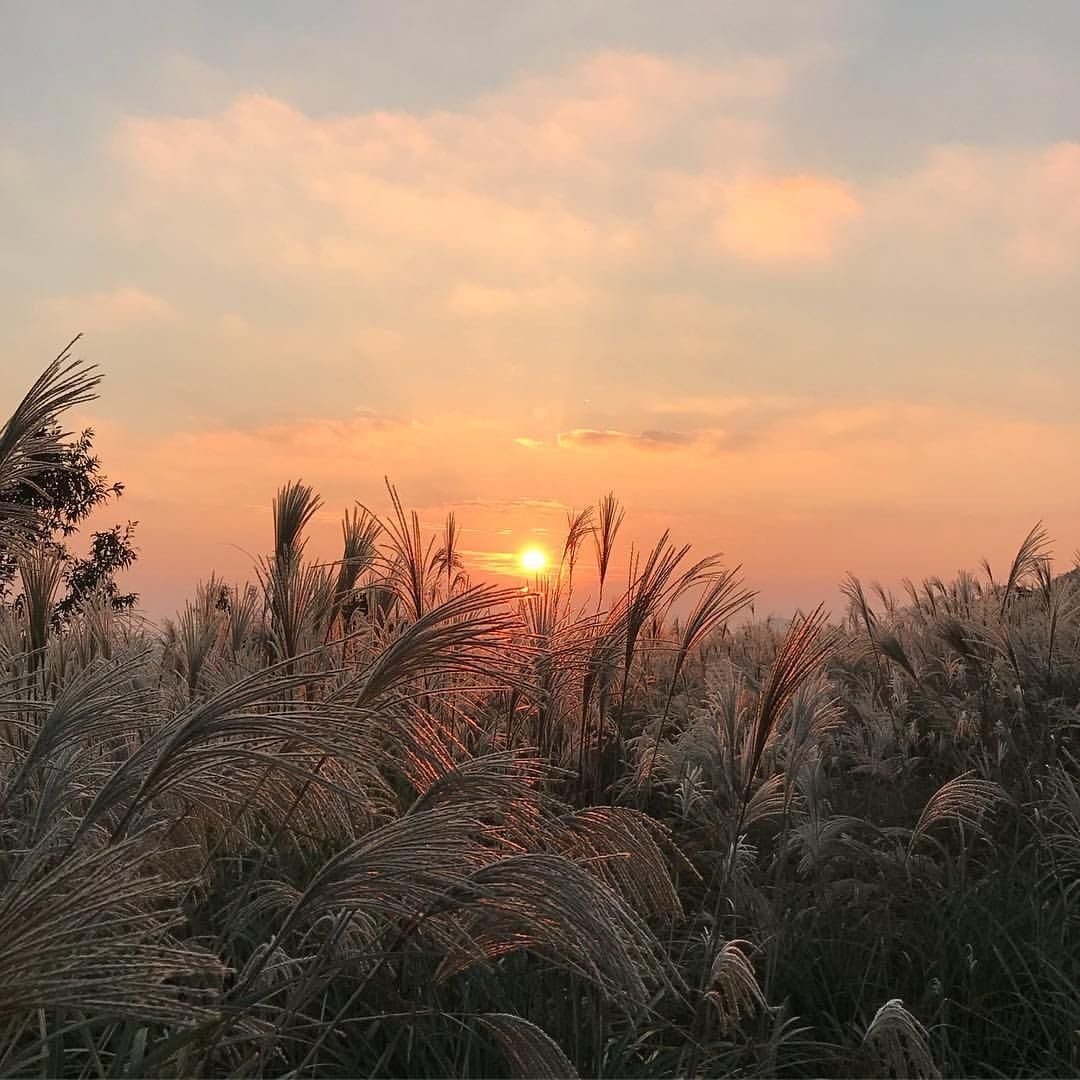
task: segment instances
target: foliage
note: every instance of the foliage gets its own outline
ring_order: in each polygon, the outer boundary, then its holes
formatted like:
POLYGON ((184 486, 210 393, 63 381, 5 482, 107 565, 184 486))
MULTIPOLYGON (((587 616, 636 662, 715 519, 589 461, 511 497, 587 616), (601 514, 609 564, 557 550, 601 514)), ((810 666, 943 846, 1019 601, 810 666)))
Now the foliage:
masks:
POLYGON ((94 453, 94 430, 87 428, 71 439, 63 431, 56 417, 66 408, 85 400, 98 381, 93 369, 70 360, 70 346, 55 360, 56 382, 63 392, 64 371, 74 391, 69 402, 61 394, 49 394, 49 384, 39 381, 22 402, 0 436, 0 506, 9 525, 0 535, 0 603, 10 596, 18 579, 19 544, 50 545, 63 563, 64 594, 55 601, 54 622, 66 621, 97 595, 104 595, 117 610, 134 607, 138 597, 120 591, 114 577, 136 560, 133 543, 134 521, 91 532, 88 554, 79 558, 70 551, 68 543, 92 513, 123 494, 123 483, 112 482, 102 473, 100 460, 94 453))

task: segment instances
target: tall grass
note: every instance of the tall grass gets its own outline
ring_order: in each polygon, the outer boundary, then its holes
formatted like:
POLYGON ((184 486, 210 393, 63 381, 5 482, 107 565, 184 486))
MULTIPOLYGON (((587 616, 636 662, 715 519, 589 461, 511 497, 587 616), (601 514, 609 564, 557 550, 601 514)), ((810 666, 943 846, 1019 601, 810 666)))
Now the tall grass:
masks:
MULTIPOLYGON (((304 533, 322 503, 299 481, 279 490, 252 583, 226 585, 212 575, 164 630, 94 603, 60 631, 47 618, 55 583, 48 550, 30 545, 24 516, 0 507, 3 543, 19 545, 24 599, 0 613, 0 1071, 7 1075, 567 1076, 756 1075, 1074 1075, 1080 1067, 1074 1021, 1080 966, 1079 632, 1073 578, 1052 572, 1048 537, 1037 526, 1004 576, 907 583, 908 603, 849 579, 850 611, 834 621, 820 607, 785 628, 741 618, 753 598, 736 571, 664 537, 635 557, 622 593, 611 578, 624 511, 611 494, 570 519, 560 567, 528 593, 469 583, 455 515, 432 528, 391 488, 387 519, 359 507, 344 516, 340 555, 327 564, 309 558, 304 533), (574 597, 590 547, 603 592, 596 606, 574 597)), ((33 482, 40 422, 93 394, 97 376, 63 355, 35 386, 0 438, 0 478, 33 482)))

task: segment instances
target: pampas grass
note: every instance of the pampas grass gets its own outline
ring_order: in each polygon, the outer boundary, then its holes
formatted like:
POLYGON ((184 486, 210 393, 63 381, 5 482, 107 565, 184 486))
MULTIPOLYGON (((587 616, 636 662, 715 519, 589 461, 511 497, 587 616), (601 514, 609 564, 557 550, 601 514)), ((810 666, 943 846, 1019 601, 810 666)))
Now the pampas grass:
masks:
POLYGON ((863 1046, 871 1053, 883 1076, 915 1080, 936 1080, 940 1075, 930 1054, 928 1033, 921 1023, 905 1008, 902 1001, 897 998, 888 1001, 878 1009, 863 1035, 863 1046))
MULTIPOLYGON (((430 530, 391 485, 386 520, 358 505, 344 516, 339 559, 311 558, 306 532, 322 504, 313 487, 297 481, 280 488, 252 581, 226 585, 212 574, 163 630, 93 600, 61 628, 49 618, 62 567, 19 510, 0 506, 0 545, 18 553, 23 600, 0 615, 0 1072, 13 1075, 781 1075, 1075 1075, 1080 1069, 1075 1033, 1080 869, 1080 616, 1073 579, 1054 575, 1041 525, 1026 535, 1005 579, 909 582, 906 602, 848 579, 849 618, 835 626, 821 607, 785 626, 736 620, 754 597, 735 571, 668 536, 630 558, 624 592, 611 587, 625 511, 613 494, 569 517, 559 570, 527 593, 468 582, 454 513, 430 530), (574 570, 592 537, 600 586, 595 602, 575 596, 574 570)), ((31 480, 57 447, 38 436, 46 420, 93 396, 99 376, 64 353, 43 375, 0 434, 0 487, 31 480)))

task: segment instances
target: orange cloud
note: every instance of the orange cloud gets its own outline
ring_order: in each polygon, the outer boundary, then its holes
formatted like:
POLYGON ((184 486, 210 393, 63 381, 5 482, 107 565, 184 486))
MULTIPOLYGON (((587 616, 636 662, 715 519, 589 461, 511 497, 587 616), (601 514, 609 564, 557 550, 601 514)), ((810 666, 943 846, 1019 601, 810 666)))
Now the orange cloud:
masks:
POLYGON ((671 431, 653 430, 634 435, 615 430, 600 430, 583 428, 560 433, 557 437, 557 444, 563 448, 601 448, 619 445, 647 451, 667 451, 687 446, 696 441, 693 435, 671 431))
POLYGON ((344 275, 372 284, 440 284, 450 314, 487 317, 585 306, 593 299, 597 276, 651 261, 675 239, 656 192, 668 174, 658 150, 679 142, 686 164, 671 182, 725 193, 716 226, 722 254, 757 261, 827 259, 840 229, 856 214, 857 202, 841 182, 827 177, 740 179, 768 150, 767 123, 745 110, 779 99, 789 83, 790 64, 775 58, 750 58, 712 67, 647 54, 602 52, 557 73, 522 79, 454 110, 316 118, 267 95, 242 96, 217 115, 202 117, 128 117, 116 134, 116 150, 132 181, 126 206, 117 212, 117 226, 144 237, 149 230, 173 251, 212 251, 219 263, 325 280, 344 275))
POLYGON ((717 240, 724 248, 741 257, 759 262, 826 262, 833 257, 845 231, 863 215, 863 207, 849 186, 836 180, 805 175, 775 178, 769 177, 736 181, 725 193, 725 206, 714 228, 717 240))
POLYGON ((851 184, 834 177, 802 173, 790 174, 762 171, 751 158, 733 162, 728 169, 713 169, 696 173, 668 171, 655 179, 655 211, 657 220, 687 247, 710 257, 722 254, 747 262, 765 264, 827 264, 839 254, 866 213, 859 193, 851 184))

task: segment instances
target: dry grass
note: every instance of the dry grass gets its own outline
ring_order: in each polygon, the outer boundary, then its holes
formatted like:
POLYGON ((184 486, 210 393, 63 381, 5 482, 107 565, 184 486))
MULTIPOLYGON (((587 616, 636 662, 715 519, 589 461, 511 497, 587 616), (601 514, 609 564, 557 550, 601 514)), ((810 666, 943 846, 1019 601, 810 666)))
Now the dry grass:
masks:
MULTIPOLYGON (((578 603, 572 581, 591 545, 596 575, 608 593, 624 511, 612 495, 570 517, 559 573, 527 595, 467 582, 453 514, 431 531, 391 487, 387 522, 360 507, 344 515, 340 557, 326 564, 307 557, 304 532, 321 501, 299 481, 277 493, 269 549, 249 585, 207 580, 164 632, 95 603, 58 631, 49 620, 59 573, 46 548, 22 548, 22 607, 0 608, 0 1073, 74 1075, 604 1075, 1071 1074, 1080 1069, 1075 1040, 1080 805, 1075 720, 1080 704, 1080 628, 1072 583, 1052 574, 1044 532, 1031 530, 1002 585, 969 576, 909 586, 907 603, 849 580, 852 619, 835 627, 820 607, 786 628, 732 622, 752 599, 737 573, 664 537, 631 562, 625 590, 609 603, 578 603)), ((31 479, 46 450, 30 429, 93 393, 98 376, 64 355, 49 368, 0 435, 0 482, 31 479)), ((0 544, 20 543, 26 522, 0 506, 0 544)))

